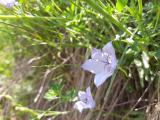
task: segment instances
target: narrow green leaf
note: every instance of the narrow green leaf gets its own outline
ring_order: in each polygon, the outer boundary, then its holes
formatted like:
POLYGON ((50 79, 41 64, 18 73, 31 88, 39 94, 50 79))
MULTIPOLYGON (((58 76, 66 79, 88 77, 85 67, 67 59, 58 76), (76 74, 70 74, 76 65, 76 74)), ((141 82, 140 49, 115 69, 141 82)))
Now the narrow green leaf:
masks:
POLYGON ((121 12, 126 5, 127 5, 128 1, 129 0, 117 0, 116 5, 117 10, 120 12, 121 12))
POLYGON ((93 6, 93 10, 94 9, 103 15, 107 21, 109 21, 116 25, 117 27, 125 32, 129 35, 132 35, 132 33, 119 22, 115 17, 111 15, 101 7, 102 6, 104 6, 103 3, 98 0, 97 1, 99 2, 96 2, 92 0, 86 0, 86 1, 92 8, 93 6), (101 3, 101 6, 100 5, 101 3))
POLYGON ((140 19, 142 16, 142 0, 138 0, 139 12, 140 19))

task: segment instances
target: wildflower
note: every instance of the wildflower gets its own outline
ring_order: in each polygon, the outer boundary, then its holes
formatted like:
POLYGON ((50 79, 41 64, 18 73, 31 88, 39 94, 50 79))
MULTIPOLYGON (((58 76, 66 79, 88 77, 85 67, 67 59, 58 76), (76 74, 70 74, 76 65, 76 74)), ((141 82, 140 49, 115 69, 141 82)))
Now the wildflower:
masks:
POLYGON ((95 107, 95 101, 93 99, 90 88, 89 86, 86 90, 86 92, 82 91, 79 91, 78 93, 79 101, 76 102, 74 106, 75 109, 79 110, 79 112, 82 112, 84 108, 85 109, 89 109, 87 108, 92 109, 95 107))
POLYGON ((87 60, 82 66, 83 69, 95 74, 94 83, 97 87, 104 83, 107 78, 111 76, 114 72, 115 68, 116 70, 117 61, 114 48, 113 47, 112 42, 107 43, 102 49, 97 49, 95 48, 92 50, 91 59, 87 60))
POLYGON ((17 3, 16 0, 0 0, 0 4, 1 4, 7 7, 8 8, 9 8, 16 4, 17 3))

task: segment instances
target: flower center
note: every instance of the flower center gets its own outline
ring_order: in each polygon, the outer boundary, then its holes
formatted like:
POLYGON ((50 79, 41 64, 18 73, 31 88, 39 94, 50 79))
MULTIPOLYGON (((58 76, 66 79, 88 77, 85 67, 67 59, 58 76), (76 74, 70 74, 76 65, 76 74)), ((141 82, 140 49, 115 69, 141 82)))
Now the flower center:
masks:
POLYGON ((99 58, 96 59, 92 59, 98 62, 101 62, 105 64, 105 66, 111 64, 112 62, 112 56, 107 53, 104 52, 104 54, 103 52, 101 57, 103 58, 97 59, 99 58))
POLYGON ((83 100, 84 103, 88 103, 88 99, 86 98, 84 99, 83 100))
POLYGON ((111 64, 112 60, 111 62, 111 56, 107 53, 103 53, 102 55, 104 59, 105 60, 101 60, 101 62, 105 63, 106 65, 111 64))

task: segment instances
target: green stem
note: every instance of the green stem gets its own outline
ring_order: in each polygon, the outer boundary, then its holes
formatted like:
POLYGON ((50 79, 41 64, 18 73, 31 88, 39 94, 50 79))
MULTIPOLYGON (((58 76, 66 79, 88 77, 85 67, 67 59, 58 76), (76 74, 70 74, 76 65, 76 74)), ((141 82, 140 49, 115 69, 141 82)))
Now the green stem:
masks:
POLYGON ((69 18, 55 17, 50 17, 40 16, 26 15, 0 15, 0 19, 20 19, 24 18, 33 19, 41 19, 54 20, 64 20, 69 18))
POLYGON ((142 16, 142 0, 138 0, 139 12, 140 19, 142 16))

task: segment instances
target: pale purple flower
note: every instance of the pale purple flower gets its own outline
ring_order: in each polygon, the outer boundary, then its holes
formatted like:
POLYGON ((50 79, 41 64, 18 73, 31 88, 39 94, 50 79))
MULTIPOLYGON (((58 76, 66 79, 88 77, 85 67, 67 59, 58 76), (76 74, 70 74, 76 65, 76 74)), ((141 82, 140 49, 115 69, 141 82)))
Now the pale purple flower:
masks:
POLYGON ((92 50, 91 59, 85 61, 85 62, 82 66, 83 69, 91 72, 95 74, 94 83, 97 87, 104 83, 107 78, 111 76, 114 72, 116 68, 117 64, 117 61, 114 48, 113 47, 112 42, 107 43, 102 49, 97 49, 95 48, 92 50))
POLYGON ((82 112, 84 108, 85 109, 93 109, 95 106, 95 101, 94 101, 92 96, 90 87, 89 86, 86 90, 86 92, 82 91, 79 91, 78 93, 79 101, 76 102, 74 106, 75 109, 79 110, 79 112, 82 112))
POLYGON ((0 0, 0 4, 1 4, 7 7, 8 8, 12 7, 13 6, 17 3, 16 0, 0 0))

